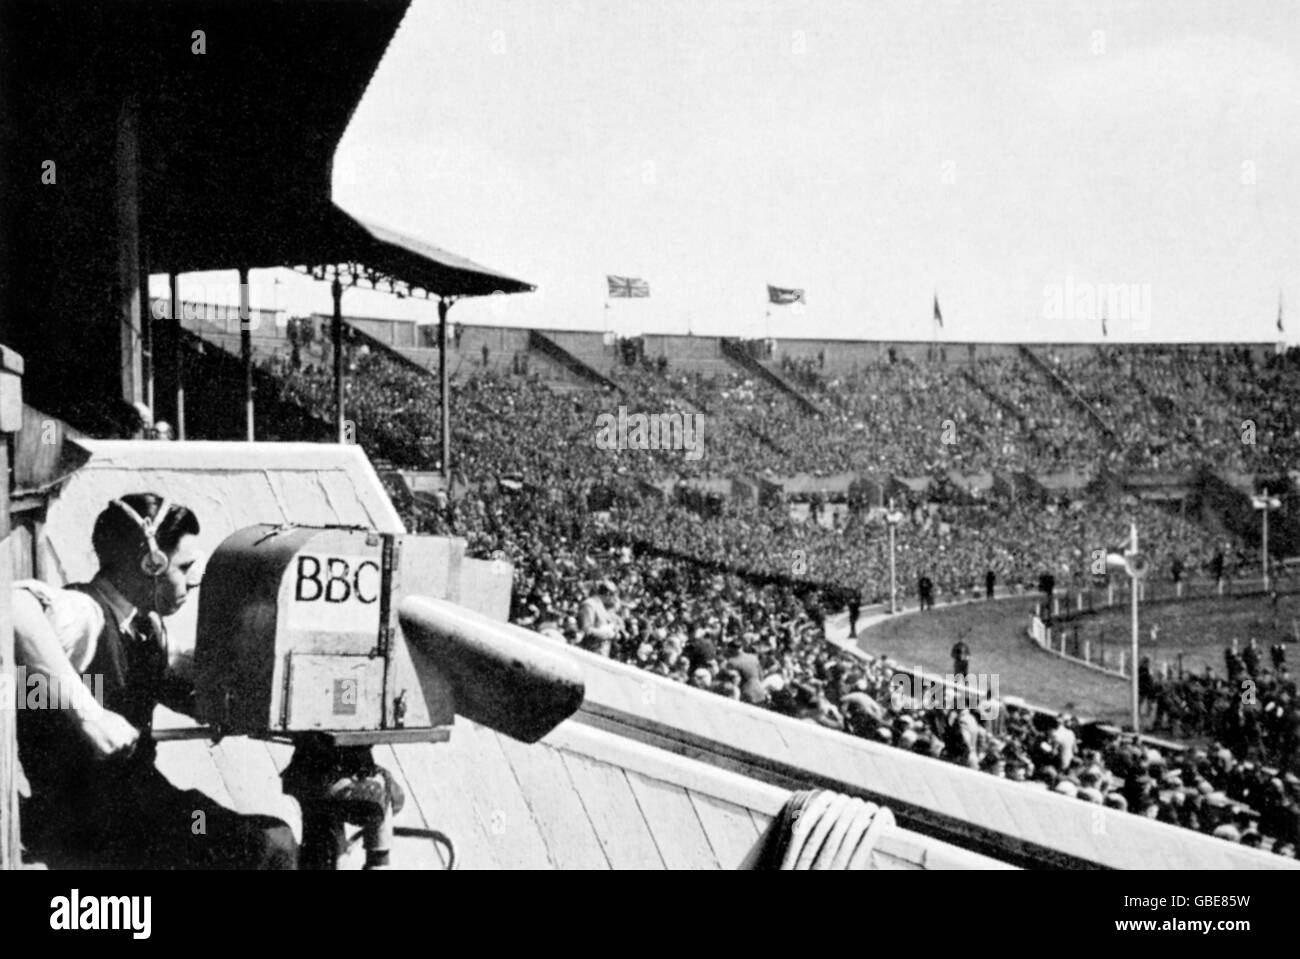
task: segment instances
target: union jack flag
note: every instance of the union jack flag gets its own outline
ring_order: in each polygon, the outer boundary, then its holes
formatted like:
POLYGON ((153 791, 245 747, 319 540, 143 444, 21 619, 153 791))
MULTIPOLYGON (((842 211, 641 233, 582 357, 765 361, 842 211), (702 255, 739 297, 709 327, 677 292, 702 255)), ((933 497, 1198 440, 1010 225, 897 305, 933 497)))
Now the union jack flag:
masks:
POLYGON ((607 275, 608 292, 609 298, 648 298, 650 294, 648 282, 639 278, 611 275, 607 275))

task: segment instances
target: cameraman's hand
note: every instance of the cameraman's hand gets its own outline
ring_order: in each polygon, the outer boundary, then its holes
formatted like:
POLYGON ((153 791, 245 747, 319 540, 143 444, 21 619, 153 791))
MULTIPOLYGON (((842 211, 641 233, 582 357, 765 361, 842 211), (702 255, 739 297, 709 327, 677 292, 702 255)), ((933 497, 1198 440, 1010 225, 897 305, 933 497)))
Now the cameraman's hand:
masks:
POLYGON ((92 716, 81 719, 80 730, 95 750, 96 758, 103 760, 117 757, 124 758, 130 755, 135 749, 139 735, 138 730, 119 714, 107 710, 103 710, 92 716))

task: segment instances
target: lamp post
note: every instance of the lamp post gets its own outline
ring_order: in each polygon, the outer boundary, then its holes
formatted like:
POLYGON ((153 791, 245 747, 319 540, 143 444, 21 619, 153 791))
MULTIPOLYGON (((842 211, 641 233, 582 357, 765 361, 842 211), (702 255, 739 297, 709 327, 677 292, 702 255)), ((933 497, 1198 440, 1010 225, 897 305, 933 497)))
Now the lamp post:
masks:
POLYGON ((1130 547, 1127 556, 1131 587, 1131 639, 1132 649, 1130 667, 1132 711, 1132 723, 1135 736, 1140 736, 1139 679, 1139 575, 1135 568, 1135 562, 1138 558, 1138 536, 1135 522, 1131 524, 1130 547))
POLYGON ((890 565, 890 611, 892 615, 897 612, 896 570, 896 556, 895 529, 897 525, 904 518, 902 513, 894 509, 894 502, 891 497, 888 512, 885 516, 889 529, 890 565))
POLYGON ((1268 539, 1268 516, 1271 511, 1280 508, 1281 502, 1279 498, 1269 495, 1266 490, 1263 495, 1252 495, 1252 507, 1262 513, 1263 584, 1265 592, 1269 592, 1270 582, 1268 539))
POLYGON ((1145 556, 1139 551, 1136 524, 1131 522, 1129 548, 1122 554, 1109 554, 1106 565, 1124 569, 1130 579, 1131 631, 1131 652, 1130 673, 1132 724, 1135 736, 1140 736, 1139 687, 1138 677, 1139 655, 1139 590, 1140 582, 1148 572, 1149 565, 1145 556))

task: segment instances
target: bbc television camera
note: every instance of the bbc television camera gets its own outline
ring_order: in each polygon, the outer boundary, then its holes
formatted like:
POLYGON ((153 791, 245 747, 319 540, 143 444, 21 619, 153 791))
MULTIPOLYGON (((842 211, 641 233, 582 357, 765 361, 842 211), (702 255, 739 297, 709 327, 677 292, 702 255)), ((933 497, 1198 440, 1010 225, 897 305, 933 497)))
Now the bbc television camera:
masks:
POLYGON ((332 869, 346 850, 345 823, 362 826, 369 868, 387 865, 393 833, 392 817, 403 801, 398 785, 370 755, 373 745, 448 740, 457 714, 527 743, 537 741, 581 706, 585 688, 577 663, 561 649, 549 649, 529 633, 448 602, 412 595, 398 601, 400 536, 358 528, 256 525, 234 532, 211 554, 200 595, 195 656, 198 719, 214 734, 289 740, 296 749, 282 777, 284 791, 299 801, 303 815, 302 867, 332 869))

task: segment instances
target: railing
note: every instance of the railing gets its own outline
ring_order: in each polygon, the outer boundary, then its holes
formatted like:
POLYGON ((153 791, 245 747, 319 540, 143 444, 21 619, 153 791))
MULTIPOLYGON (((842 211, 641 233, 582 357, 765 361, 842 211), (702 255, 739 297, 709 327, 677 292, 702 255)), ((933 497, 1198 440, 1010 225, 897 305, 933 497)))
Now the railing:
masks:
POLYGON ((1040 648, 1051 654, 1101 672, 1126 679, 1130 674, 1125 670, 1132 665, 1128 660, 1128 649, 1119 648, 1117 658, 1112 651, 1108 662, 1107 649, 1103 644, 1094 651, 1090 640, 1080 642, 1076 631, 1072 643, 1064 629, 1054 629, 1046 624, 1037 614, 1032 614, 1028 635, 1040 648))
POLYGON ((791 398, 807 413, 816 416, 823 412, 819 406, 782 377, 752 356, 740 341, 730 338, 722 338, 719 343, 723 356, 791 398))
MULTIPOLYGON (((1101 630, 1090 636, 1086 630, 1088 617, 1105 610, 1126 607, 1131 601, 1131 588, 1127 581, 1112 582, 1105 588, 1073 589, 1054 594, 1049 609, 1046 600, 1037 605, 1026 632, 1045 651, 1107 674, 1128 678, 1131 674, 1131 632, 1127 625, 1110 640, 1101 630)), ((1264 596, 1263 575, 1241 577, 1176 583, 1160 580, 1143 580, 1138 582, 1138 600, 1143 607, 1218 597, 1264 596)), ((1159 647, 1143 636, 1141 640, 1141 652, 1151 657, 1153 674, 1163 679, 1183 676, 1182 652, 1164 660, 1159 658, 1159 647)), ((1276 569, 1283 575, 1272 575, 1270 585, 1280 595, 1300 594, 1300 583, 1295 583, 1288 568, 1279 565, 1276 569)), ((1292 620, 1292 630, 1300 642, 1300 620, 1292 620)))
POLYGON ((529 333, 529 347, 554 361, 580 378, 593 382, 623 394, 624 390, 621 386, 561 346, 554 340, 532 329, 529 333))

